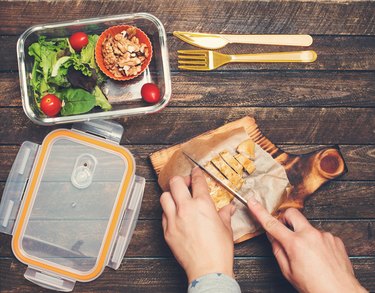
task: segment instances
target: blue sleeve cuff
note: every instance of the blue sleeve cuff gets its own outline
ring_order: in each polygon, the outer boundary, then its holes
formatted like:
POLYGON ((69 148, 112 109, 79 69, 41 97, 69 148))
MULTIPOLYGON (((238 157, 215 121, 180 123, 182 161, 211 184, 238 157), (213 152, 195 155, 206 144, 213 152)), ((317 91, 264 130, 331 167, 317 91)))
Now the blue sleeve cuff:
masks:
POLYGON ((241 291, 238 283, 233 278, 221 273, 211 273, 213 274, 208 274, 198 278, 192 281, 189 285, 188 289, 188 293, 215 293, 219 292, 224 293, 240 293, 241 291))

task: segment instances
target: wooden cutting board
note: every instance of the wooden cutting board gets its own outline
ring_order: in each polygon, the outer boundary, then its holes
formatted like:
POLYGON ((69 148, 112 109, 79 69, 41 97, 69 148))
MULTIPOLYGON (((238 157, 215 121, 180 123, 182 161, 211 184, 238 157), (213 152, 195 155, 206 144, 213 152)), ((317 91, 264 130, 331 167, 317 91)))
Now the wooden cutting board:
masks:
MULTIPOLYGON (((296 155, 285 152, 276 146, 262 134, 257 125, 254 118, 248 116, 227 124, 214 130, 209 131, 198 136, 201 138, 208 138, 213 135, 243 127, 251 139, 266 151, 278 162, 283 166, 286 171, 291 187, 291 191, 287 197, 273 214, 278 217, 289 207, 293 207, 298 209, 302 209, 304 205, 304 201, 323 184, 343 174, 347 171, 343 158, 338 148, 335 147, 325 148, 312 152, 300 155, 296 155)), ((179 144, 153 153, 150 157, 153 167, 158 175, 165 165, 171 158, 175 152, 180 150, 182 144, 179 144)), ((260 233, 246 235, 246 236, 235 242, 240 242, 255 236, 260 233)))

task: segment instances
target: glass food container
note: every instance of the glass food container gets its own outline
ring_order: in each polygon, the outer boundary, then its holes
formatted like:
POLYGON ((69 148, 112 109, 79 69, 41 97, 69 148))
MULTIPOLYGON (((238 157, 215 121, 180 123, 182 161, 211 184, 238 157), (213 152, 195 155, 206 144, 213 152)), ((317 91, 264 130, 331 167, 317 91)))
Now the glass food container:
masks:
POLYGON ((14 254, 19 260, 28 266, 25 273, 25 278, 45 288, 62 291, 72 291, 76 281, 87 282, 95 279, 101 274, 106 266, 117 269, 121 263, 137 222, 145 185, 145 179, 135 175, 135 162, 130 152, 119 144, 123 130, 122 126, 116 123, 97 120, 75 124, 72 130, 58 129, 48 134, 41 145, 30 142, 24 142, 20 149, 13 165, 6 184, 0 206, 0 232, 13 235, 11 246, 14 254))
POLYGON ((17 45, 17 52, 21 92, 24 112, 34 123, 42 125, 51 125, 84 121, 101 118, 106 119, 127 116, 153 113, 159 111, 165 107, 169 101, 171 96, 171 83, 168 52, 166 38, 166 34, 163 26, 159 19, 152 15, 147 13, 137 13, 112 16, 108 16, 74 21, 32 26, 28 29, 19 37, 17 45), (48 117, 40 111, 34 98, 30 82, 30 75, 32 71, 33 63, 33 58, 28 55, 28 47, 33 43, 37 41, 39 36, 46 36, 47 38, 68 37, 72 34, 78 31, 82 31, 88 34, 96 34, 100 35, 103 31, 110 27, 123 24, 131 25, 137 27, 147 34, 151 41, 153 48, 153 56, 149 67, 139 76, 131 80, 119 82, 109 79, 102 88, 105 95, 109 97, 113 108, 109 111, 95 110, 95 109, 88 113, 69 116, 53 117, 48 117), (140 92, 142 85, 149 82, 155 83, 160 88, 161 99, 157 104, 151 105, 142 101, 140 92))

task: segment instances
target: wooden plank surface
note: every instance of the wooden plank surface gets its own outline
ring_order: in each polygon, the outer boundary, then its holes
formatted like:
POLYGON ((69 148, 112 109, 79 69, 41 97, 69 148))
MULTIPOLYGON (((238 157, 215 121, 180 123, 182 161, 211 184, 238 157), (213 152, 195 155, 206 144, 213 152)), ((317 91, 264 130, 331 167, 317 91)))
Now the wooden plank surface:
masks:
MULTIPOLYGON (((340 145, 340 150, 342 153, 346 164, 348 168, 348 172, 346 174, 339 178, 339 180, 361 181, 366 180, 374 180, 375 176, 375 145, 340 145)), ((137 174, 144 177, 148 180, 155 180, 156 178, 149 159, 150 154, 166 147, 165 145, 124 145, 124 147, 128 148, 132 154, 134 154, 137 166, 137 174)), ((10 171, 13 162, 19 149, 19 145, 0 145, 0 156, 4 158, 4 159, 0 161, 0 181, 6 181, 8 175, 10 171)), ((300 154, 314 151, 324 147, 323 145, 281 145, 279 147, 288 152, 296 154, 300 154)))
MULTIPOLYGON (((93 282, 85 283, 79 283, 76 285, 75 292, 91 292, 95 291, 108 292, 186 292, 187 284, 182 270, 177 267, 175 260, 162 258, 148 259, 126 258, 118 270, 116 271, 106 268, 101 276, 93 282)), ((234 268, 235 275, 242 289, 242 292, 295 292, 292 288, 282 276, 275 262, 272 258, 236 258, 234 268)), ((4 258, 0 263, 0 290, 3 292, 48 292, 48 291, 30 283, 23 278, 25 267, 14 259, 4 258), (14 291, 15 288, 20 291, 14 291)), ((356 275, 359 276, 359 281, 366 285, 366 288, 371 291, 375 290, 375 281, 373 277, 373 272, 375 269, 375 258, 351 258, 356 275)))
POLYGON ((37 1, 2 1, 0 13, 0 34, 18 34, 31 25, 52 22, 118 14, 124 14, 136 12, 150 12, 159 18, 169 33, 174 30, 185 31, 196 31, 222 33, 284 33, 310 33, 330 35, 336 34, 345 35, 373 35, 375 31, 373 13, 375 9, 375 4, 371 1, 320 1, 316 3, 312 1, 237 1, 229 0, 217 2, 213 0, 205 1, 190 0, 186 1, 176 1, 170 6, 162 0, 130 1, 123 2, 117 1, 92 1, 86 0, 77 2, 72 0, 51 2, 37 1), (25 17, 17 17, 21 15, 25 17))
MULTIPOLYGON (((305 214, 308 218, 315 219, 366 219, 375 219, 375 202, 374 198, 375 192, 375 183, 372 181, 351 181, 347 182, 341 181, 334 181, 323 186, 306 201, 305 214), (353 203, 357 204, 353 209, 353 203)), ((156 219, 160 220, 162 211, 159 202, 159 198, 161 191, 156 182, 152 181, 146 183, 145 193, 140 213, 140 219, 156 219)), ((0 191, 2 192, 4 188, 4 183, 0 183, 0 191)))
MULTIPOLYGON (((347 252, 352 256, 368 256, 375 257, 375 220, 363 220, 352 222, 349 220, 312 220, 311 223, 318 228, 330 232, 335 235, 340 235, 347 249, 347 252)), ((127 257, 173 257, 164 240, 162 228, 160 220, 139 220, 132 239, 126 254, 127 257)), ((255 238, 243 243, 236 244, 235 249, 235 256, 240 257, 261 257, 263 256, 272 257, 272 248, 264 235, 255 238)), ((0 257, 12 257, 13 255, 10 247, 12 238, 8 235, 0 235, 0 257)))
MULTIPOLYGON (((173 97, 170 102, 169 107, 247 107, 252 106, 265 107, 269 106, 276 107, 292 106, 297 107, 374 107, 375 85, 375 74, 371 72, 322 72, 318 74, 314 72, 296 72, 292 71, 274 72, 242 72, 240 78, 235 74, 228 72, 214 72, 209 73, 201 73, 181 72, 172 74, 172 89, 173 97), (242 81, 247 79, 248 83, 242 81)), ((0 91, 2 95, 0 102, 0 107, 13 107, 22 106, 20 95, 18 73, 0 73, 0 91)))
MULTIPOLYGON (((220 71, 240 71, 251 70, 255 71, 266 70, 305 70, 309 71, 324 70, 334 70, 338 71, 347 70, 354 70, 358 71, 371 70, 375 70, 375 61, 373 57, 375 53, 375 37, 371 36, 325 36, 313 35, 314 42, 308 49, 315 50, 318 55, 317 61, 313 63, 252 63, 232 64, 221 67, 220 71), (336 54, 332 54, 332 52, 340 52, 336 54)), ((0 71, 17 70, 16 44, 18 37, 14 36, 0 36, 0 50, 8 53, 0 56, 0 71)), ((219 51, 227 54, 244 53, 255 53, 284 51, 307 50, 306 47, 291 47, 250 45, 244 45, 232 44, 219 51)), ((182 49, 197 49, 185 43, 173 36, 169 34, 167 39, 170 59, 171 71, 177 71, 177 50, 182 49)), ((194 75, 193 71, 190 75, 194 75)))
MULTIPOLYGON (((375 140, 374 130, 375 126, 375 108, 324 108, 266 107, 200 108, 174 108, 170 107, 156 114, 139 117, 120 118, 116 120, 125 126, 121 144, 173 144, 184 141, 203 132, 216 128, 226 123, 248 115, 254 117, 263 133, 275 144, 293 143, 300 144, 373 144, 375 140)), ((0 108, 0 121, 3 121, 3 126, 0 130, 0 144, 19 144, 26 140, 41 142, 48 132, 58 127, 48 128, 34 125, 25 115, 21 108, 0 108)))
MULTIPOLYGON (((172 99, 167 109, 155 115, 116 119, 126 128, 122 142, 134 154, 137 164, 137 173, 148 180, 137 227, 125 259, 117 272, 106 268, 102 276, 94 282, 76 285, 75 292, 105 291, 110 292, 186 292, 186 278, 164 241, 160 224, 161 212, 159 197, 161 193, 148 157, 151 153, 247 115, 254 116, 264 134, 284 150, 293 153, 303 153, 334 144, 339 146, 348 167, 348 173, 337 180, 324 185, 307 201, 304 211, 315 227, 329 231, 344 239, 358 278, 367 289, 375 291, 375 166, 375 9, 375 1, 236 1, 232 0, 216 1, 174 1, 173 5, 162 0, 124 1, 83 0, 79 1, 0 1, 0 195, 20 144, 27 139, 40 144, 46 134, 57 127, 36 126, 26 118, 22 109, 17 71, 16 44, 19 35, 28 27, 35 24, 142 11, 149 12, 160 18, 166 29, 172 74, 172 99), (311 64, 233 64, 209 73, 180 71, 177 67, 177 49, 194 49, 171 35, 174 30, 220 33, 307 33, 313 35, 314 41, 312 47, 318 54, 318 60, 311 64)), ((244 292, 295 292, 282 276, 273 258, 270 246, 264 235, 236 246, 235 274, 244 292)), ((15 259, 10 249, 11 236, 0 234, 0 292, 46 292, 23 278, 25 267, 15 259)), ((229 45, 220 52, 235 53, 298 50, 304 48, 296 47, 229 45)))

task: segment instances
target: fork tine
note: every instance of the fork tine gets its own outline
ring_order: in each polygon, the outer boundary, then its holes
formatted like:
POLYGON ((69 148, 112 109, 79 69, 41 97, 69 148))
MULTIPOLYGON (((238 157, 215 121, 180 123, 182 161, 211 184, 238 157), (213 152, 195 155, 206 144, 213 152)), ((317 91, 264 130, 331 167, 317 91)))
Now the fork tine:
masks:
POLYGON ((198 61, 200 60, 178 60, 179 65, 180 64, 195 65, 206 65, 206 62, 204 60, 198 61))
POLYGON ((178 68, 181 69, 189 70, 202 71, 206 71, 210 70, 208 66, 208 57, 209 59, 208 52, 210 51, 204 50, 178 50, 178 61, 179 65, 178 68))
POLYGON ((205 60, 206 58, 206 56, 194 55, 178 55, 178 58, 181 59, 188 59, 201 60, 205 60))
POLYGON ((178 54, 194 55, 203 55, 205 56, 207 52, 206 50, 177 50, 178 54))
POLYGON ((199 65, 201 66, 191 66, 181 65, 183 66, 178 66, 179 69, 189 70, 200 71, 209 71, 209 69, 205 66, 199 65))

